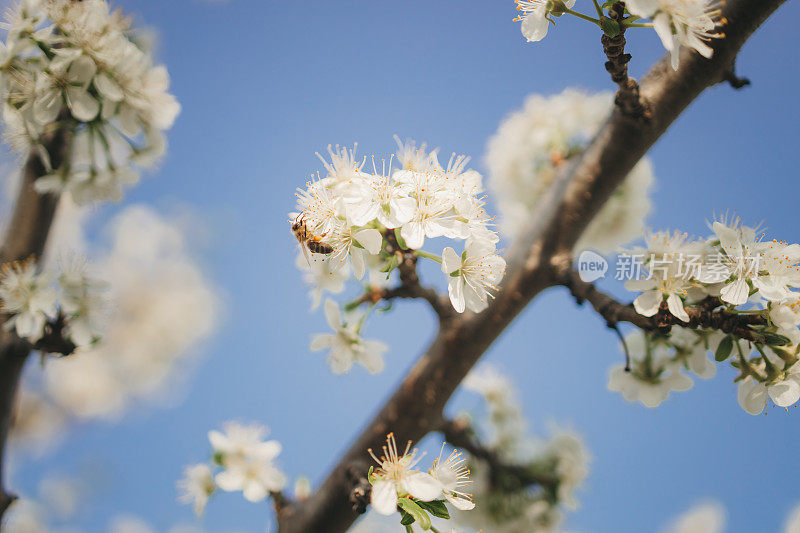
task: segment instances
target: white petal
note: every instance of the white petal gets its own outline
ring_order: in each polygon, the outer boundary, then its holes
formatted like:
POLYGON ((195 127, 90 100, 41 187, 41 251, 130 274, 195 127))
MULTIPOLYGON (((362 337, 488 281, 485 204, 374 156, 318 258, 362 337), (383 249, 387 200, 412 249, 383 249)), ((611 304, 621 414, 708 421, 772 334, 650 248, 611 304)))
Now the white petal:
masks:
POLYGON ((770 397, 775 404, 781 407, 787 407, 796 403, 800 398, 800 384, 796 381, 792 379, 787 379, 766 388, 770 397))
POLYGON ((245 499, 251 502, 255 503, 263 500, 267 497, 267 492, 265 488, 259 482, 250 480, 244 487, 243 490, 243 495, 245 499))
POLYGON ((465 498, 449 495, 445 495, 445 497, 449 503, 450 503, 457 509, 463 511, 472 510, 475 506, 474 502, 465 498))
POLYGON ((658 310, 662 300, 662 293, 657 290, 650 290, 639 295, 633 302, 635 310, 640 314, 644 316, 654 316, 658 310))
POLYGON ((455 278, 451 277, 448 282, 448 291, 450 300, 455 310, 460 313, 464 312, 466 304, 464 294, 464 279, 460 276, 455 278))
POLYGON ((528 42, 534 42, 542 40, 546 36, 550 22, 545 17, 546 12, 544 6, 529 13, 523 20, 521 26, 522 33, 528 42))
POLYGON ((404 489, 413 497, 422 501, 431 501, 442 496, 442 487, 441 483, 428 473, 420 472, 412 472, 404 477, 402 484, 404 489))
POLYGON ((363 250, 359 249, 353 246, 350 250, 350 254, 351 264, 353 271, 354 276, 357 280, 361 280, 365 276, 366 267, 363 250))
POLYGON ((354 240, 363 246, 370 254, 374 255, 380 253, 382 242, 382 237, 380 232, 375 229, 366 229, 356 232, 353 236, 354 240))
POLYGON ((737 279, 725 286, 720 293, 722 300, 733 305, 741 305, 747 302, 749 295, 749 286, 744 279, 737 279))
POLYGON ((683 303, 678 295, 673 293, 668 296, 667 301, 669 311, 676 317, 685 322, 689 322, 689 317, 687 313, 684 308, 683 303))
POLYGON ((342 327, 343 324, 340 311, 339 306, 335 301, 330 299, 326 299, 324 309, 324 311, 328 325, 334 330, 337 330, 342 327))
POLYGON ((417 222, 409 222, 401 227, 401 236, 409 248, 414 249, 420 249, 424 243, 425 233, 421 223, 417 222))
POLYGON ((395 218, 400 224, 404 224, 413 218, 417 207, 417 203, 415 199, 411 198, 398 198, 390 201, 390 210, 395 218))
POLYGON ((398 498, 396 489, 394 483, 386 481, 378 481, 373 486, 371 492, 371 504, 377 513, 384 515, 389 516, 395 513, 397 509, 397 504, 398 498))
POLYGON ((330 349, 333 343, 334 335, 326 334, 316 334, 312 339, 310 345, 310 351, 318 351, 326 349, 330 349))
POLYGON ((216 475, 214 479, 217 486, 223 490, 229 492, 241 490, 245 481, 245 477, 239 469, 226 469, 216 475))
POLYGON ((107 73, 101 72, 94 79, 94 86, 103 98, 112 102, 120 102, 124 97, 123 91, 120 87, 107 73))
POLYGON ((739 404, 746 412, 752 415, 758 415, 762 413, 766 405, 767 395, 766 386, 757 382, 752 377, 746 377, 739 385, 737 393, 737 399, 739 404))
POLYGON ((69 87, 67 90, 67 102, 71 111, 73 116, 80 121, 86 122, 90 121, 96 117, 100 109, 99 102, 84 89, 79 87, 69 87))
POLYGON ((442 262, 441 269, 443 273, 448 274, 452 273, 460 269, 462 265, 461 257, 450 247, 446 247, 442 253, 442 262))
POLYGON ((67 77, 70 83, 82 85, 85 88, 95 75, 96 71, 96 66, 93 60, 87 56, 81 56, 71 63, 67 73, 67 77))

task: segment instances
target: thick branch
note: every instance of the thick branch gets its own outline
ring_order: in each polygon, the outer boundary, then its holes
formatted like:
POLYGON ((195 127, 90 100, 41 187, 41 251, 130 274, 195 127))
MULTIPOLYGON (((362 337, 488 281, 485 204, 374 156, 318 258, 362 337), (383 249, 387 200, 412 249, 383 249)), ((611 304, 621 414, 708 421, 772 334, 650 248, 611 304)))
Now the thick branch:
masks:
MULTIPOLYGON (((47 173, 38 155, 33 150, 24 164, 18 195, 0 252, 0 264, 32 258, 40 262, 55 214, 59 198, 53 194, 39 194, 34 187, 34 182, 47 173)), ((0 519, 13 498, 4 490, 3 477, 5 446, 12 421, 14 401, 20 375, 31 346, 2 328, 8 316, 0 316, 0 398, 0 519)), ((67 130, 59 128, 43 136, 42 143, 55 169, 59 167, 65 155, 69 140, 67 130)), ((42 349, 63 354, 68 347, 60 337, 60 327, 57 334, 48 334, 40 341, 42 349)))
POLYGON ((714 57, 708 61, 692 51, 684 52, 678 72, 671 69, 669 58, 661 59, 641 82, 641 92, 650 105, 650 121, 633 120, 618 110, 614 112, 578 160, 559 176, 527 225, 528 231, 515 242, 507 257, 509 266, 500 292, 485 312, 478 315, 465 315, 442 324, 439 333, 397 389, 340 460, 324 483, 306 502, 286 509, 278 516, 281 533, 319 531, 344 532, 356 518, 348 500, 353 486, 346 472, 356 462, 365 460, 367 448, 379 448, 387 432, 394 431, 399 440, 419 440, 439 425, 446 402, 468 372, 486 350, 534 296, 557 282, 553 267, 568 261, 573 247, 588 224, 638 161, 688 105, 704 90, 722 80, 724 72, 750 34, 786 0, 729 0, 723 13, 729 21, 725 39, 716 40, 714 57))
POLYGON ((608 326, 613 327, 620 322, 628 322, 644 330, 668 332, 671 327, 675 325, 693 329, 699 328, 719 330, 733 335, 739 338, 761 344, 768 344, 764 336, 750 326, 767 326, 767 321, 761 315, 732 314, 726 311, 717 298, 709 298, 696 305, 684 306, 690 319, 688 323, 677 318, 668 311, 665 305, 653 316, 647 317, 638 313, 631 304, 624 304, 596 288, 593 284, 581 280, 578 273, 571 269, 565 269, 558 282, 568 288, 579 304, 586 300, 605 319, 608 326))

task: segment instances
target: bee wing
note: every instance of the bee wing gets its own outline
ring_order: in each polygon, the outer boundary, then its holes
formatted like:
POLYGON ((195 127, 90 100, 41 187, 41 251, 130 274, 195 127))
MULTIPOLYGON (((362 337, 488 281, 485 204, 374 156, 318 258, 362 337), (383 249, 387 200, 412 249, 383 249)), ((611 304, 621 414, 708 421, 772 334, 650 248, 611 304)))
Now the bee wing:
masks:
POLYGON ((307 247, 304 243, 299 243, 299 247, 300 247, 305 258, 309 266, 310 268, 311 266, 311 260, 310 253, 307 247))

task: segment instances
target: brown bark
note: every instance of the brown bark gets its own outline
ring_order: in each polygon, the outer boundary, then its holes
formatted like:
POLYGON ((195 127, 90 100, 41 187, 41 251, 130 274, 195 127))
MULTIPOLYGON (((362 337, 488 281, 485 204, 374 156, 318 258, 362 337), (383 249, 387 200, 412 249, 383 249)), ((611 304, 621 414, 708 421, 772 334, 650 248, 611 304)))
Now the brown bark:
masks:
MULTIPOLYGON (((35 152, 31 152, 24 165, 18 195, 0 252, 0 264, 31 259, 38 262, 43 255, 49 232, 55 215, 59 197, 53 194, 42 195, 34 190, 34 181, 48 172, 35 152)), ((13 420, 13 411, 16 391, 23 367, 31 348, 30 344, 1 329, 8 317, 2 314, 0 321, 0 519, 14 498, 6 491, 4 482, 5 446, 13 420)), ((69 134, 65 128, 58 128, 41 138, 43 145, 50 155, 53 166, 57 169, 63 160, 69 140, 69 134)), ((64 343, 58 346, 63 349, 64 343)))

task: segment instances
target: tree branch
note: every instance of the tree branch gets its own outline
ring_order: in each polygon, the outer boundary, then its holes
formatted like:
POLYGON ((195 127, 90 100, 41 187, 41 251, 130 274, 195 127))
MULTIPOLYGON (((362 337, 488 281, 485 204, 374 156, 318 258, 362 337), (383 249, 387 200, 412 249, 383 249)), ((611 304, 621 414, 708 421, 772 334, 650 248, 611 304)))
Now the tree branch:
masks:
MULTIPOLYGON (((36 151, 32 150, 24 164, 18 195, 0 252, 0 264, 29 259, 39 262, 44 252, 47 239, 57 208, 59 197, 54 194, 39 194, 34 187, 34 181, 48 173, 36 151)), ((0 411, 0 519, 14 498, 5 491, 4 476, 5 447, 13 419, 12 415, 16 391, 25 361, 33 346, 2 328, 8 317, 4 314, 0 319, 0 411)), ((58 168, 64 159, 69 142, 69 134, 66 128, 58 127, 41 138, 42 145, 49 155, 54 168, 58 168)), ((68 346, 47 335, 40 341, 42 350, 47 347, 49 351, 63 353, 68 346)))
POLYGON ((559 284, 568 288, 579 304, 588 301, 597 312, 605 319, 608 327, 614 328, 618 322, 628 322, 646 331, 659 331, 667 333, 672 326, 676 325, 692 329, 700 328, 719 330, 745 340, 761 344, 769 344, 764 335, 750 327, 768 326, 767 321, 762 315, 732 314, 727 312, 718 298, 708 298, 696 305, 684 306, 690 320, 687 324, 670 313, 664 304, 654 316, 647 317, 638 313, 631 304, 624 304, 596 288, 594 284, 581 280, 578 273, 572 269, 567 269, 560 275, 559 284))
POLYGON ((624 51, 626 42, 625 35, 626 27, 623 23, 625 10, 624 2, 617 2, 609 8, 609 18, 619 25, 619 33, 612 38, 605 34, 601 37, 601 43, 605 54, 608 60, 604 66, 611 76, 613 82, 617 84, 619 88, 614 101, 623 114, 632 118, 645 119, 649 118, 649 111, 645 102, 641 97, 639 83, 628 75, 628 63, 632 56, 624 51))
POLYGON ((521 489, 533 485, 552 488, 559 482, 555 477, 543 475, 535 472, 523 465, 511 464, 499 457, 494 451, 484 447, 477 440, 473 430, 466 421, 457 419, 455 420, 444 420, 438 429, 449 444, 456 448, 465 450, 473 457, 487 463, 490 470, 490 479, 494 485, 496 479, 503 479, 507 484, 509 479, 515 480, 515 489, 521 489))
POLYGON ((692 51, 683 51, 679 71, 672 70, 668 57, 657 63, 641 82, 641 93, 649 103, 651 114, 649 121, 634 120, 616 109, 580 157, 560 174, 526 226, 528 230, 513 245, 508 255, 508 268, 501 290, 487 310, 478 315, 463 315, 443 323, 436 337, 393 394, 341 458, 318 490, 304 502, 286 509, 278 516, 280 533, 296 533, 313 531, 344 532, 356 518, 348 499, 354 485, 346 472, 357 462, 363 462, 368 448, 379 448, 387 432, 393 431, 402 439, 418 440, 438 427, 445 404, 464 377, 493 342, 536 295, 557 283, 554 267, 569 263, 572 248, 588 224, 638 161, 681 113, 700 93, 723 79, 723 71, 747 39, 785 0, 729 0, 724 7, 724 15, 729 21, 725 39, 714 40, 714 57, 708 61, 692 51))

